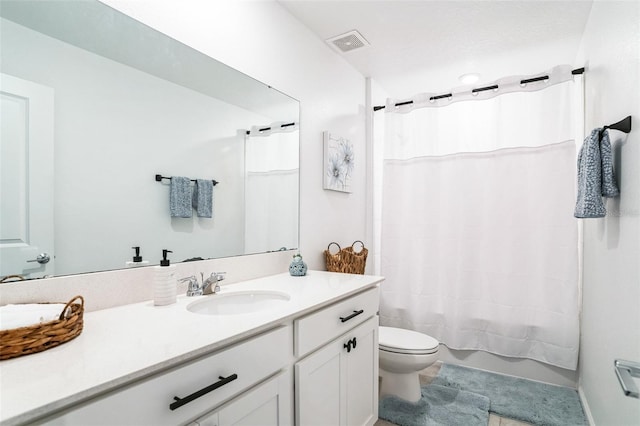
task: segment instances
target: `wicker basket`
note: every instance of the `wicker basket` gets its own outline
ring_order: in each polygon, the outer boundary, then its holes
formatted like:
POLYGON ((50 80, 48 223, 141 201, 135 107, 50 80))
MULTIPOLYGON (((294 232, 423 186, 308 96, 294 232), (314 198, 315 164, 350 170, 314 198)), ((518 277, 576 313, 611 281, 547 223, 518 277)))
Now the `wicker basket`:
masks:
POLYGON ((327 249, 324 253, 327 271, 334 272, 338 272, 356 274, 364 274, 368 252, 363 242, 358 240, 353 243, 352 246, 343 249, 335 242, 330 243, 327 249), (356 252, 354 248, 357 242, 363 246, 360 251, 356 252), (337 253, 331 253, 331 245, 336 245, 338 249, 337 253))
POLYGON ((4 360, 25 355, 43 351, 66 342, 76 337, 81 333, 83 326, 84 299, 79 295, 72 298, 65 306, 60 315, 59 319, 36 325, 7 330, 0 331, 0 360, 4 360), (70 312, 65 316, 68 307, 70 312), (79 299, 79 303, 73 302, 79 299))

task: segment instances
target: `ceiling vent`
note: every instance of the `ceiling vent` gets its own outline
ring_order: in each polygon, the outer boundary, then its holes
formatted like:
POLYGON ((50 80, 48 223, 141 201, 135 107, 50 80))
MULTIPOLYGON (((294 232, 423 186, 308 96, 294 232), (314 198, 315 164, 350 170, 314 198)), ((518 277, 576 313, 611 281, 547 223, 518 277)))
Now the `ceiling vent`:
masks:
POLYGON ((365 38, 357 31, 353 30, 344 34, 339 35, 326 40, 328 44, 342 52, 348 52, 362 47, 369 46, 369 44, 365 38))

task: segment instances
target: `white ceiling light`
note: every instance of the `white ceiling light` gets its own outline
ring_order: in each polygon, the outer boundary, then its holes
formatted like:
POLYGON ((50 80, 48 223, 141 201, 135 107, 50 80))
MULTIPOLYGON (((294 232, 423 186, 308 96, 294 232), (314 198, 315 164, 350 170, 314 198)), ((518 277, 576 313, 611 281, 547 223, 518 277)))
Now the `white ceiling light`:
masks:
POLYGON ((467 73, 462 75, 458 78, 460 82, 466 85, 474 84, 475 83, 479 80, 480 76, 478 73, 467 73))

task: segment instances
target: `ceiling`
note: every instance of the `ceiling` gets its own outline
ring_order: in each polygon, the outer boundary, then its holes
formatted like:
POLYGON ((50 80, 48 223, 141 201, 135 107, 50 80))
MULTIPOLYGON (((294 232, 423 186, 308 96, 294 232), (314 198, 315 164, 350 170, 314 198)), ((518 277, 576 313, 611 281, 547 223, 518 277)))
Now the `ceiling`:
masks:
POLYGON ((365 76, 373 79, 392 97, 405 98, 421 92, 436 92, 463 85, 457 79, 461 74, 474 72, 481 75, 480 82, 488 82, 509 75, 524 75, 542 72, 556 65, 574 62, 591 8, 592 0, 518 1, 428 1, 389 0, 385 1, 359 0, 344 1, 330 0, 279 0, 280 4, 321 39, 325 40, 353 30, 358 30, 371 45, 340 54, 344 59, 365 76))

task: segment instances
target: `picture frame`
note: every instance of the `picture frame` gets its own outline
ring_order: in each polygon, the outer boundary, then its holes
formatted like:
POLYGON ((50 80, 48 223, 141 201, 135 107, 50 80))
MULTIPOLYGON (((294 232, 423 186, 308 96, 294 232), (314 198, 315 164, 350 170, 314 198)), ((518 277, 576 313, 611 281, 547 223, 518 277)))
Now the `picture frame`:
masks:
POLYGON ((349 139, 328 131, 323 132, 324 158, 324 164, 323 189, 348 193, 352 193, 352 179, 355 168, 353 144, 349 139))

